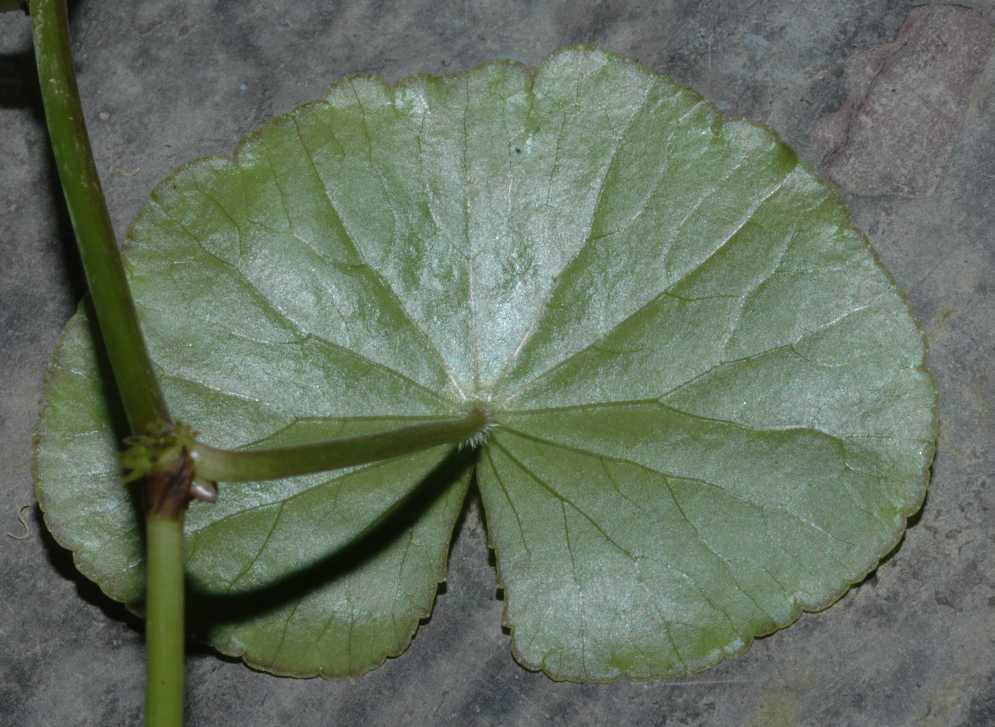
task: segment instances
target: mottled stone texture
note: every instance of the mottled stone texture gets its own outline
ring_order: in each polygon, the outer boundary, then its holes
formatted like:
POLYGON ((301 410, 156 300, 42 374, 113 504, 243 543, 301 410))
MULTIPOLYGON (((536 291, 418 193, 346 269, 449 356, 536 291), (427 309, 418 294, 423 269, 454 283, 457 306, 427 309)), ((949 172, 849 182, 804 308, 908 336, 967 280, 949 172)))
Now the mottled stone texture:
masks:
MULTIPOLYGON (((270 116, 320 96, 336 77, 368 71, 393 79, 421 71, 447 72, 501 56, 535 64, 560 45, 591 42, 625 54, 700 90, 727 112, 767 123, 794 145, 805 160, 836 180, 925 329, 941 398, 941 438, 928 502, 900 547, 875 574, 826 613, 805 616, 792 628, 759 641, 747 655, 682 683, 562 685, 520 669, 511 658, 477 509, 470 508, 453 551, 449 585, 409 652, 367 677, 341 682, 278 680, 194 648, 190 664, 189 724, 292 725, 748 725, 980 727, 995 724, 995 382, 995 61, 992 56, 993 0, 948 4, 887 0, 804 3, 795 0, 620 2, 404 2, 299 0, 244 3, 197 0, 75 1, 75 43, 84 102, 115 225, 122 234, 156 180, 192 157, 230 150, 236 140, 270 116)), ((140 624, 75 575, 69 557, 46 537, 30 507, 25 540, 17 510, 31 503, 30 446, 46 361, 82 290, 38 108, 27 20, 11 13, 0 19, 0 492, 0 723, 23 725, 140 725, 142 662, 140 624)))
POLYGON ((946 164, 961 133, 961 127, 979 75, 992 50, 993 26, 982 13, 958 6, 915 7, 892 43, 854 54, 847 62, 848 97, 839 111, 824 118, 818 126, 833 148, 822 164, 832 179, 852 194, 921 197, 932 195, 943 180, 946 164))

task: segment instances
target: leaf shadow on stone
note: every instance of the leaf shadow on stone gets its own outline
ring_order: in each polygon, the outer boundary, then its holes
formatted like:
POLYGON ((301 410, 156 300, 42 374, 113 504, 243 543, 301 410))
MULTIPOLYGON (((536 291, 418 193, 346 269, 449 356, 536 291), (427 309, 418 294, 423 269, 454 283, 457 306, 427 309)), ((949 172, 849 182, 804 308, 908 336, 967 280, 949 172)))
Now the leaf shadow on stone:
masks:
POLYGON ((259 588, 227 594, 210 593, 188 578, 187 616, 191 632, 195 637, 208 638, 213 628, 250 620, 280 608, 313 592, 361 567, 404 535, 410 527, 415 526, 422 515, 477 462, 478 450, 462 448, 453 450, 404 498, 380 520, 363 533, 342 547, 329 553, 317 562, 259 588))
MULTIPOLYGON (((506 599, 505 589, 499 577, 497 555, 492 544, 491 527, 485 515, 479 489, 479 485, 475 478, 470 494, 478 499, 480 503, 481 521, 484 532, 484 538, 487 545, 486 554, 487 564, 494 577, 494 587, 490 594, 492 599, 503 603, 506 599)), ((512 632, 510 627, 507 623, 501 622, 501 630, 504 635, 510 636, 512 632)))
MULTIPOLYGON (((38 527, 39 537, 45 557, 52 569, 64 579, 73 582, 77 594, 84 602, 100 609, 108 618, 124 623, 136 633, 144 632, 144 622, 123 604, 110 598, 92 581, 79 572, 73 562, 72 553, 58 544, 47 527, 38 527)), ((36 502, 32 509, 30 518, 33 523, 42 523, 42 511, 36 502)))
MULTIPOLYGON (((878 574, 882 567, 888 566, 903 547, 910 531, 920 523, 929 501, 931 490, 927 489, 920 508, 906 520, 906 527, 897 543, 880 560, 875 568, 860 581, 852 586, 848 593, 852 594, 863 588, 876 589, 878 584, 878 574)), ((932 482, 933 469, 931 465, 927 482, 932 482)))
MULTIPOLYGON (((59 260, 58 272, 62 279, 63 289, 68 289, 75 300, 83 298, 86 293, 86 284, 75 240, 75 236, 62 191, 49 135, 43 131, 45 152, 45 197, 51 201, 50 219, 54 220, 58 244, 59 260)), ((26 48, 0 54, 0 109, 25 110, 30 112, 33 123, 44 131, 46 123, 34 51, 29 32, 25 36, 26 48)), ((70 2, 68 7, 71 24, 78 15, 77 8, 80 2, 70 2)))
POLYGON ((38 82, 34 55, 31 48, 14 52, 0 53, 0 108, 11 109, 30 109, 36 121, 44 125, 44 119, 38 82))

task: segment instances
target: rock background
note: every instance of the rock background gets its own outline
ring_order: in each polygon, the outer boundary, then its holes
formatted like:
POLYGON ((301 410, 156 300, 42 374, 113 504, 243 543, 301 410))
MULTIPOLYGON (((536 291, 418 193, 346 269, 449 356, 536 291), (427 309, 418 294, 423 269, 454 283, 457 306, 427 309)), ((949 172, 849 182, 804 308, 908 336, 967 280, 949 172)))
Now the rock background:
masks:
MULTIPOLYGON (((510 655, 477 510, 471 506, 453 551, 448 588, 407 653, 363 679, 336 681, 274 679, 194 647, 190 660, 188 725, 562 725, 984 727, 995 723, 995 278, 995 0, 946 4, 900 0, 689 2, 374 1, 264 0, 253 2, 79 0, 73 4, 74 43, 84 104, 115 226, 121 236, 153 185, 175 166, 198 156, 228 152, 240 137, 274 114, 319 97, 339 75, 366 71, 394 79, 418 72, 451 73, 499 57, 536 64, 561 45, 591 43, 622 53, 699 90, 728 113, 768 124, 841 188, 925 330, 941 399, 941 435, 928 502, 896 553, 836 606, 756 643, 747 655, 683 682, 562 685, 517 667, 510 655)), ((45 534, 33 504, 30 465, 31 435, 48 358, 83 289, 40 113, 27 18, 15 13, 0 16, 0 645, 0 722, 22 725, 141 725, 142 625, 75 573, 68 555, 45 534)))

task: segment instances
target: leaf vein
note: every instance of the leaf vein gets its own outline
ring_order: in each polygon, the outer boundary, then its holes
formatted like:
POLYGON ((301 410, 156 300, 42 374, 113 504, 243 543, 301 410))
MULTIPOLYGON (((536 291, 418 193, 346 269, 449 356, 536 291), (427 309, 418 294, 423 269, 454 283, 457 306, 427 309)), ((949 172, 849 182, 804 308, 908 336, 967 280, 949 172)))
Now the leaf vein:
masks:
POLYGON ((626 463, 666 477, 699 483, 719 490, 729 497, 737 500, 743 504, 761 510, 770 510, 782 512, 797 521, 817 531, 833 540, 854 548, 854 544, 835 536, 807 519, 781 505, 770 503, 763 503, 747 499, 739 495, 722 485, 699 478, 664 471, 627 457, 605 455, 596 451, 582 449, 544 438, 504 425, 503 430, 512 432, 516 435, 533 441, 580 454, 589 457, 604 457, 609 460, 626 463))
MULTIPOLYGON (((332 349, 339 351, 364 362, 370 367, 385 371, 428 394, 433 398, 445 404, 451 404, 446 399, 436 392, 398 370, 370 358, 362 353, 302 328, 254 285, 239 269, 208 250, 201 240, 176 220, 163 208, 157 204, 162 213, 182 230, 191 239, 198 244, 208 257, 224 268, 231 271, 236 282, 240 283, 262 306, 280 321, 284 322, 286 329, 300 344, 310 340, 332 349)), ((238 336, 234 331, 225 331, 231 335, 238 336)))
POLYGON ((344 233, 344 239, 352 253, 372 274, 377 285, 385 294, 390 307, 402 315, 422 339, 431 355, 435 358, 437 364, 450 381, 455 384, 455 380, 438 347, 430 335, 419 325, 403 303, 400 297, 380 271, 370 265, 334 203, 333 199, 318 170, 313 154, 304 140, 298 121, 293 118, 298 139, 305 156, 308 160, 311 173, 323 192, 323 197, 330 212, 344 233))
POLYGON ((601 344, 623 325, 630 324, 648 311, 654 303, 671 294, 674 289, 696 274, 713 260, 720 251, 725 250, 732 241, 738 238, 747 223, 757 212, 783 186, 790 170, 779 184, 752 209, 745 220, 711 252, 705 258, 672 282, 665 288, 645 302, 634 311, 590 342, 534 376, 522 387, 507 398, 513 400, 532 387, 584 353, 601 344))

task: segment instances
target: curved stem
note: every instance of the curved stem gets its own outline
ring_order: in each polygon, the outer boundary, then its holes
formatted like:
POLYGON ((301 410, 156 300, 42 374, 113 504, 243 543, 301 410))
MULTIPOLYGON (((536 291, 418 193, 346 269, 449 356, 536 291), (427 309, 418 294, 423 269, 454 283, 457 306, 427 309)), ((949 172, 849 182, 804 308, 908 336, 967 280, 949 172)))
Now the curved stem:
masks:
POLYGON ((239 482, 275 479, 342 468, 386 459, 444 444, 456 444, 474 440, 486 433, 489 426, 489 418, 485 409, 477 405, 465 417, 425 423, 374 434, 350 437, 313 444, 270 449, 248 450, 224 450, 197 443, 190 451, 196 478, 215 481, 239 482))
POLYGON ((157 425, 169 422, 169 413, 147 352, 93 158, 78 92, 71 53, 65 0, 31 0, 30 9, 41 92, 52 146, 67 206, 76 236, 94 310, 124 409, 133 432, 142 433, 157 425))
MULTIPOLYGON (((133 434, 144 434, 169 425, 171 418, 149 358, 97 173, 83 115, 72 60, 65 0, 30 0, 30 11, 40 86, 50 138, 66 202, 76 237, 93 307, 121 400, 133 434)), ((168 481, 181 496, 155 497, 154 483, 163 481, 161 476, 146 479, 147 572, 146 627, 147 653, 146 724, 158 727, 179 727, 182 723, 184 674, 184 605, 183 519, 188 481, 168 481), (172 509, 159 510, 160 503, 172 509)), ((8 9, 10 2, 4 2, 0 9, 8 9)))
POLYGON ((183 724, 184 662, 184 573, 183 546, 183 517, 176 518, 151 514, 147 519, 147 548, 146 559, 148 574, 146 594, 146 637, 147 683, 145 702, 145 723, 147 727, 179 727, 183 724))

